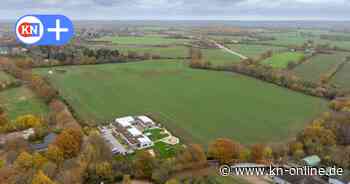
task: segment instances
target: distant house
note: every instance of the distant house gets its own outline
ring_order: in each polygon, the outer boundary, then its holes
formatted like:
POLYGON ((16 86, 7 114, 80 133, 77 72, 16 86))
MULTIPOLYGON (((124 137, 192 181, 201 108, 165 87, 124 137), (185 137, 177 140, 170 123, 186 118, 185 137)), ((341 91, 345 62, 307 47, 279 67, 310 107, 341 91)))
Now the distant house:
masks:
POLYGON ((151 119, 149 117, 142 115, 144 116, 137 116, 136 119, 137 120, 141 121, 145 128, 150 128, 155 126, 155 122, 151 119))
POLYGON ((23 130, 22 133, 23 138, 27 140, 28 138, 29 140, 29 137, 35 133, 33 128, 28 128, 30 129, 23 130))
POLYGON ((304 165, 312 167, 315 167, 319 165, 321 161, 320 157, 316 155, 314 155, 306 157, 303 159, 302 160, 304 164, 304 165))
POLYGON ((6 47, 0 47, 0 55, 7 55, 9 53, 9 49, 6 47))

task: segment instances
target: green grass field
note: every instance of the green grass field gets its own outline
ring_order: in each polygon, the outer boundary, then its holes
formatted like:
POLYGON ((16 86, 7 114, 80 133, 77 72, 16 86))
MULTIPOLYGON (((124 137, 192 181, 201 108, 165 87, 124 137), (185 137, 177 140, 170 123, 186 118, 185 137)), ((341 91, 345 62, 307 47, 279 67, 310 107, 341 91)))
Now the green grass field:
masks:
POLYGON ((0 82, 10 82, 16 80, 11 76, 2 71, 0 71, 0 82))
POLYGON ((273 56, 262 61, 260 62, 263 64, 269 65, 275 68, 287 68, 288 64, 288 63, 292 62, 296 62, 300 60, 304 55, 303 53, 297 52, 283 52, 281 53, 273 54, 273 56))
POLYGON ((32 114, 40 116, 46 116, 48 112, 48 107, 39 99, 33 94, 33 92, 25 87, 19 87, 17 88, 13 88, 5 90, 1 92, 0 93, 0 102, 5 108, 7 112, 9 119, 14 119, 18 116, 28 114, 32 114))
POLYGON ((153 146, 153 150, 154 150, 156 154, 160 156, 160 158, 167 158, 174 157, 182 147, 182 145, 180 144, 174 145, 170 145, 163 142, 158 142, 153 146))
POLYGON ((167 38, 162 36, 156 35, 148 35, 150 36, 137 37, 133 36, 113 37, 105 37, 98 39, 101 40, 108 41, 112 41, 112 43, 120 45, 161 45, 178 44, 182 44, 188 42, 188 40, 183 39, 179 39, 167 38))
POLYGON ((134 51, 140 54, 149 53, 161 56, 162 57, 176 58, 183 57, 188 57, 189 55, 189 48, 188 48, 184 46, 176 46, 172 47, 117 47, 117 49, 123 53, 127 53, 129 51, 134 51))
POLYGON ((203 58, 205 61, 209 61, 214 65, 223 65, 235 63, 240 62, 241 59, 237 56, 230 53, 226 52, 221 49, 202 49, 203 58))
POLYGON ((251 58, 255 58, 261 54, 265 52, 270 50, 273 51, 278 51, 286 49, 287 48, 280 47, 276 47, 260 45, 242 44, 231 44, 227 46, 229 47, 229 48, 243 55, 251 58))
MULTIPOLYGON (((80 116, 89 121, 94 120, 102 122, 121 116, 151 113, 159 114, 164 118, 162 122, 174 135, 186 140, 190 140, 205 145, 219 137, 228 137, 246 143, 282 141, 287 139, 302 129, 306 122, 310 120, 326 109, 327 102, 318 98, 308 96, 240 75, 232 73, 198 70, 190 69, 181 62, 146 61, 141 63, 111 64, 91 66, 82 66, 60 67, 68 72, 61 74, 56 73, 48 76, 53 85, 60 90, 61 94, 75 109, 80 116)), ((35 69, 34 71, 46 76, 49 68, 44 69, 35 69)))
POLYGON ((350 90, 350 63, 347 63, 340 71, 336 73, 336 74, 332 80, 331 82, 337 86, 343 88, 347 90, 350 90))
POLYGON ((276 40, 260 41, 257 43, 266 43, 279 45, 288 46, 299 46, 310 40, 314 41, 317 44, 328 44, 332 47, 336 46, 341 48, 350 49, 350 41, 333 41, 329 40, 321 39, 320 35, 325 34, 339 34, 341 35, 343 33, 336 33, 323 30, 292 30, 288 32, 261 33, 260 35, 265 36, 274 37, 275 39, 276 40), (306 33, 306 34, 301 34, 303 33, 301 32, 306 33), (311 34, 309 35, 305 35, 307 34, 311 34))
POLYGON ((169 136, 170 135, 166 133, 162 130, 164 129, 155 128, 157 129, 149 129, 144 131, 143 133, 145 134, 149 133, 150 134, 149 137, 152 141, 157 141, 164 138, 169 136))
POLYGON ((311 39, 311 37, 306 37, 301 35, 299 32, 295 31, 291 31, 289 32, 284 32, 266 33, 262 33, 261 35, 275 38, 275 40, 261 41, 258 43, 265 43, 281 45, 287 46, 292 45, 297 46, 301 45, 307 41, 309 39, 311 39))
POLYGON ((308 61, 296 67, 293 71, 297 76, 303 79, 315 82, 319 82, 321 78, 321 75, 325 74, 340 63, 343 62, 344 57, 345 57, 344 53, 337 53, 329 55, 325 54, 318 55, 314 57, 313 57, 308 61))

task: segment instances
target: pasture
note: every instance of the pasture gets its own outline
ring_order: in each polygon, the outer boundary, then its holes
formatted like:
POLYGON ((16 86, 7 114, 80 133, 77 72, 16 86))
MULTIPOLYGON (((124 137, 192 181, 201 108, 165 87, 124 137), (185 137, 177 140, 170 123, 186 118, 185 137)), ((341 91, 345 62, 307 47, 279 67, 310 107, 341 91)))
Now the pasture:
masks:
POLYGON ((323 54, 317 55, 304 63, 296 67, 293 71, 297 76, 303 79, 314 82, 319 82, 321 78, 322 75, 326 74, 343 61, 345 57, 345 53, 341 53, 337 52, 339 53, 329 54, 323 54))
POLYGON ((177 58, 188 57, 189 55, 189 48, 188 48, 184 46, 173 46, 171 47, 116 47, 119 51, 126 54, 130 51, 133 51, 138 53, 139 54, 149 53, 154 55, 158 55, 162 57, 171 58, 177 58))
POLYGON ((304 127, 305 123, 326 110, 327 102, 321 99, 308 96, 298 93, 247 77, 233 73, 198 70, 191 69, 182 62, 175 60, 163 60, 161 61, 145 61, 141 63, 110 64, 90 66, 68 66, 59 68, 68 71, 64 73, 55 73, 49 76, 47 72, 50 68, 35 69, 34 72, 48 77, 51 82, 82 118, 89 122, 93 120, 97 123, 103 123, 119 116, 133 115, 149 113, 158 115, 162 124, 177 136, 186 142, 194 142, 207 145, 216 138, 225 137, 231 138, 247 144, 256 143, 280 142, 286 140, 304 127))
POLYGON ((11 76, 2 71, 0 71, 0 82, 11 82, 15 80, 15 79, 11 76))
POLYGON ((284 50, 287 48, 279 47, 267 46, 261 45, 243 44, 229 44, 231 45, 227 45, 230 49, 250 58, 256 58, 260 55, 270 50, 274 52, 284 50))
MULTIPOLYGON (((264 43, 277 45, 286 46, 300 46, 307 42, 307 41, 311 40, 316 44, 328 44, 332 47, 336 46, 341 48, 350 49, 350 41, 335 41, 323 39, 321 39, 321 35, 325 34, 338 35, 342 35, 343 33, 330 32, 325 30, 315 30, 304 29, 300 30, 292 30, 281 32, 270 32, 260 33, 261 36, 264 36, 276 38, 274 40, 260 41, 257 42, 260 43, 264 43)), ((345 34, 348 35, 350 34, 345 34)))
POLYGON ((345 88, 343 89, 350 90, 350 63, 346 63, 343 68, 339 71, 338 71, 334 77, 331 82, 338 87, 345 88))
POLYGON ((272 57, 266 59, 260 62, 263 64, 269 65, 275 68, 287 68, 287 67, 290 62, 294 62, 295 63, 299 61, 304 55, 303 53, 297 52, 284 52, 280 53, 277 53, 272 55, 272 57))
POLYGON ((107 41, 111 41, 113 44, 124 45, 164 45, 179 44, 183 44, 189 41, 185 39, 180 39, 168 38, 163 36, 155 35, 148 35, 146 36, 124 36, 116 37, 118 36, 112 37, 104 37, 97 40, 107 41))
POLYGON ((273 37, 274 39, 275 40, 260 41, 257 43, 263 43, 274 44, 284 46, 291 46, 289 45, 298 46, 304 44, 308 39, 317 38, 315 37, 305 36, 301 34, 297 31, 290 31, 286 32, 281 32, 263 33, 259 34, 262 36, 269 37, 273 37))
POLYGON ((212 65, 216 66, 221 65, 225 65, 239 62, 241 61, 240 57, 237 56, 227 52, 221 49, 201 49, 204 61, 208 61, 212 63, 212 65))
POLYGON ((48 108, 47 105, 38 98, 35 95, 31 90, 23 86, 21 87, 13 88, 5 90, 1 92, 0 93, 0 101, 3 106, 5 109, 10 120, 11 119, 15 119, 16 117, 21 115, 32 114, 40 116, 46 116, 48 112, 48 108))

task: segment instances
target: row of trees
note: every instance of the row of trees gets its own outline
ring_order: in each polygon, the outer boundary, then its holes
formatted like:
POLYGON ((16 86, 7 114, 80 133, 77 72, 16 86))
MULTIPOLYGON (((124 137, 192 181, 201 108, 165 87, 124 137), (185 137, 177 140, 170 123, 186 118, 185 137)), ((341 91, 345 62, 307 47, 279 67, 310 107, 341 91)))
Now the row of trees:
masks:
MULTIPOLYGON (((14 183, 51 183, 50 178, 58 183, 76 183, 72 181, 82 180, 82 174, 86 167, 85 164, 80 163, 80 155, 83 142, 83 134, 80 126, 73 116, 66 105, 58 99, 58 92, 44 79, 37 75, 33 75, 30 70, 25 68, 24 62, 18 62, 15 60, 1 59, 0 66, 7 72, 16 78, 26 82, 37 95, 49 104, 51 111, 48 119, 44 121, 29 115, 17 118, 15 123, 6 123, 10 127, 16 126, 16 130, 30 127, 35 127, 35 134, 34 139, 38 139, 42 138, 45 131, 36 127, 46 127, 53 124, 51 128, 56 127, 65 129, 56 137, 54 142, 49 146, 47 152, 41 155, 46 159, 45 163, 37 167, 32 164, 28 171, 21 171, 11 166, 18 165, 23 158, 27 158, 25 163, 35 163, 30 155, 35 155, 30 148, 26 140, 16 140, 21 138, 12 139, 8 140, 5 146, 5 152, 9 158, 3 173, 15 173, 10 177, 6 176, 4 177, 0 175, 0 180, 17 181, 14 183), (61 126, 55 126, 60 123, 61 126)), ((5 122, 5 116, 1 115, 1 122, 5 122)))
MULTIPOLYGON (((114 63, 134 61, 143 60, 156 59, 160 59, 164 58, 157 54, 147 52, 141 53, 134 51, 129 51, 123 54, 118 51, 119 50, 105 48, 93 49, 85 47, 73 45, 69 45, 61 47, 51 47, 47 46, 33 47, 29 49, 28 55, 35 60, 35 62, 30 60, 24 61, 23 59, 20 64, 29 68, 32 67, 39 67, 67 65, 82 65, 93 64, 114 63)), ((172 59, 171 57, 166 59, 172 59)))
POLYGON ((123 58, 121 58, 118 50, 102 49, 104 48, 98 49, 92 49, 85 47, 81 47, 73 45, 66 45, 68 46, 57 47, 43 46, 33 47, 29 49, 28 55, 35 60, 35 62, 27 63, 31 66, 29 67, 46 66, 69 65, 94 64, 98 64, 116 62, 122 62, 123 58))
POLYGON ((50 120, 57 124, 59 128, 67 128, 69 127, 74 128, 81 129, 80 125, 75 118, 66 104, 59 100, 58 95, 58 91, 52 87, 49 82, 39 75, 33 74, 30 69, 26 69, 21 63, 26 62, 26 59, 13 59, 11 62, 7 59, 2 59, 0 62, 0 66, 5 69, 5 71, 12 75, 16 78, 26 82, 35 93, 49 105, 51 111, 50 115, 51 119, 50 120))
POLYGON ((0 60, 0 66, 8 73, 16 78, 25 82, 28 83, 32 90, 41 98, 46 102, 48 103, 53 99, 57 97, 58 93, 45 79, 38 75, 32 73, 30 70, 22 68, 24 66, 20 63, 28 61, 25 59, 13 59, 10 61, 6 58, 0 60))
POLYGON ((126 176, 131 176, 140 179, 144 179, 156 182, 157 183, 164 183, 171 178, 172 174, 185 169, 196 169, 201 168, 207 165, 207 162, 205 153, 201 146, 197 145, 189 145, 181 150, 180 150, 174 158, 170 159, 163 160, 152 156, 149 152, 145 151, 140 151, 136 153, 133 160, 129 160, 125 157, 121 156, 111 161, 107 160, 108 156, 105 155, 100 157, 100 159, 92 159, 84 176, 84 183, 89 183, 93 184, 102 182, 106 183, 113 183, 116 179, 119 180, 126 176))
POLYGON ((210 144, 208 151, 208 157, 212 159, 218 160, 222 164, 228 164, 244 162, 251 162, 265 164, 271 163, 273 157, 272 153, 272 148, 268 146, 261 144, 256 144, 247 148, 238 142, 229 139, 225 139, 221 138, 216 140, 210 144))
POLYGON ((189 50, 190 61, 189 66, 193 68, 202 68, 204 69, 209 68, 211 67, 211 63, 208 61, 204 61, 203 56, 203 55, 200 48, 191 47, 189 50))
POLYGON ((58 99, 54 99, 49 103, 50 113, 50 120, 57 128, 61 129, 66 128, 70 128, 80 130, 82 130, 80 125, 76 119, 73 115, 71 111, 65 103, 58 99))

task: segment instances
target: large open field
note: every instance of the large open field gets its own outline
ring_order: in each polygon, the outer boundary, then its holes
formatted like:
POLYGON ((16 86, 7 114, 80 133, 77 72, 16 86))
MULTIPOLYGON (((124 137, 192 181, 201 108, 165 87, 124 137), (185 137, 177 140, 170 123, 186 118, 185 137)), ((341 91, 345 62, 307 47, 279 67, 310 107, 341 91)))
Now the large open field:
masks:
POLYGON ((318 39, 315 35, 315 37, 301 35, 299 31, 295 31, 291 30, 287 32, 280 32, 266 33, 262 33, 261 36, 271 37, 275 38, 274 40, 262 41, 259 43, 267 43, 271 44, 282 45, 287 46, 292 45, 296 46, 304 44, 307 40, 312 39, 318 39))
MULTIPOLYGON (((298 46, 302 45, 308 41, 311 40, 316 44, 328 44, 332 47, 336 46, 341 48, 350 49, 350 41, 343 41, 345 40, 335 41, 331 40, 321 39, 321 35, 345 35, 341 33, 332 32, 324 30, 317 30, 304 29, 300 30, 292 30, 280 32, 262 33, 259 35, 264 36, 276 38, 274 40, 262 41, 257 42, 260 43, 264 43, 280 45, 287 46, 298 46)), ((345 34, 347 36, 349 36, 349 34, 345 34)))
POLYGON ((17 88, 13 88, 5 90, 1 92, 0 93, 0 101, 2 105, 3 105, 7 112, 9 119, 14 119, 18 116, 21 115, 30 114, 34 114, 39 116, 43 115, 43 116, 47 115, 48 111, 48 107, 39 99, 34 95, 32 91, 25 87, 19 87, 17 88))
POLYGON ((228 45, 229 48, 243 55, 251 58, 255 58, 261 54, 270 50, 273 51, 277 51, 284 50, 287 48, 280 47, 266 46, 262 45, 244 44, 232 44, 228 45))
POLYGON ((111 37, 104 37, 98 40, 112 41, 112 43, 120 45, 161 45, 178 44, 182 44, 188 42, 188 40, 182 39, 167 38, 167 37, 156 35, 151 35, 147 36, 137 36, 139 37, 131 36, 111 37))
POLYGON ((117 49, 123 53, 127 53, 129 51, 134 51, 140 54, 148 53, 161 56, 162 57, 173 58, 188 57, 189 55, 189 48, 184 46, 174 46, 170 47, 116 47, 117 49))
MULTIPOLYGON (((189 69, 183 62, 163 60, 165 61, 146 61, 141 63, 111 64, 91 66, 82 66, 60 67, 68 72, 63 74, 56 73, 48 76, 53 85, 58 88, 63 96, 75 109, 81 117, 88 121, 96 120, 99 124, 119 116, 153 113, 159 115, 165 125, 179 137, 206 145, 215 138, 224 137, 232 138, 245 143, 283 141, 302 129, 306 122, 310 120, 326 109, 327 102, 318 98, 308 96, 240 75, 232 73, 198 70, 189 69)), ((48 69, 36 69, 35 72, 47 76, 48 69)))
POLYGON ((342 53, 335 53, 333 54, 321 54, 311 58, 310 60, 296 67, 293 71, 296 75, 303 79, 315 82, 319 82, 321 78, 321 75, 325 74, 335 67, 344 60, 346 54, 342 53))
POLYGON ((16 80, 11 76, 2 71, 0 71, 0 82, 10 82, 14 80, 16 80))
POLYGON ((205 61, 209 61, 214 65, 223 65, 235 63, 242 61, 240 60, 242 59, 237 56, 227 52, 221 49, 202 49, 203 58, 205 61))
POLYGON ((303 53, 297 52, 283 52, 281 53, 273 54, 273 56, 262 61, 260 61, 264 64, 269 65, 275 68, 287 68, 288 64, 291 62, 296 62, 300 60, 304 55, 303 53))
POLYGON ((347 90, 350 90, 350 63, 346 63, 343 68, 339 71, 336 74, 331 82, 339 87, 343 88, 347 90))

